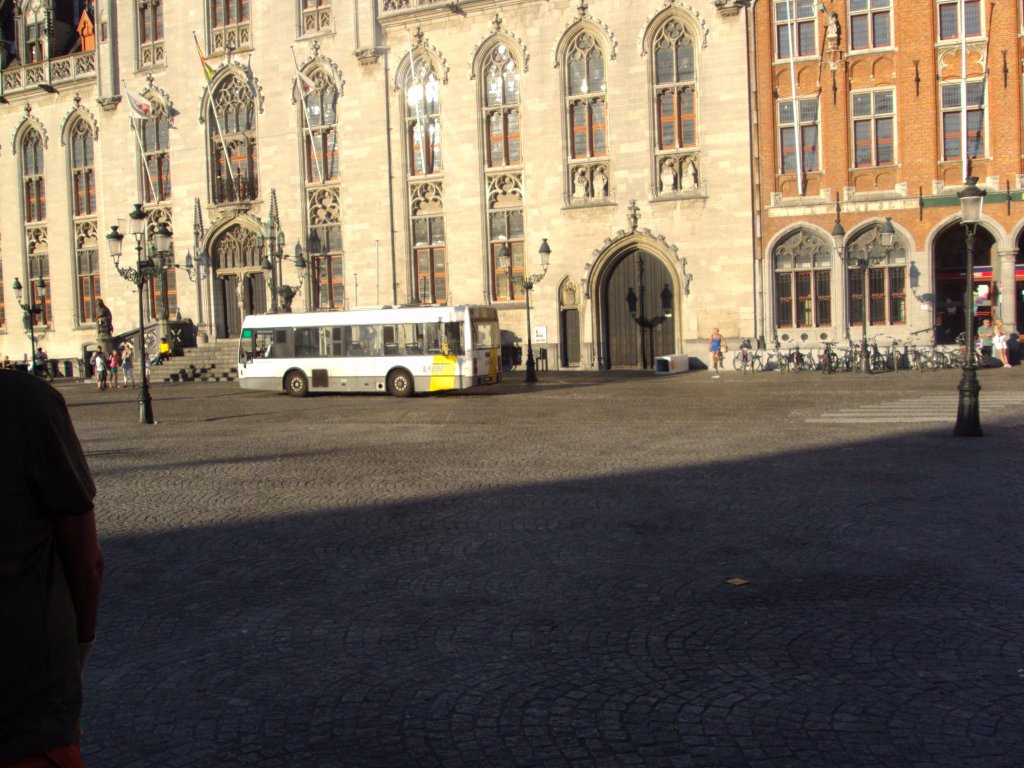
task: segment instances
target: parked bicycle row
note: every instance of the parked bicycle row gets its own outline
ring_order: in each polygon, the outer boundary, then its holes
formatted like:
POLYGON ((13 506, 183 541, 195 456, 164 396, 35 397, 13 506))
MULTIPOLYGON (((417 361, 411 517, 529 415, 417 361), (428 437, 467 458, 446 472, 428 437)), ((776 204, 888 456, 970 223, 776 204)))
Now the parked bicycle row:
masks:
MULTIPOLYGON (((826 340, 819 349, 802 348, 798 345, 783 347, 777 340, 771 349, 759 348, 751 344, 750 339, 744 339, 732 357, 733 369, 743 372, 779 371, 786 372, 819 371, 829 374, 868 371, 872 373, 914 371, 928 371, 960 368, 965 364, 966 351, 964 334, 960 334, 955 345, 923 344, 891 337, 876 337, 868 340, 866 355, 862 344, 849 340, 845 347, 826 340)), ((1006 363, 990 354, 979 345, 976 358, 977 364, 982 367, 1003 367, 1006 363)), ((911 337, 933 330, 925 329, 912 333, 911 337)))

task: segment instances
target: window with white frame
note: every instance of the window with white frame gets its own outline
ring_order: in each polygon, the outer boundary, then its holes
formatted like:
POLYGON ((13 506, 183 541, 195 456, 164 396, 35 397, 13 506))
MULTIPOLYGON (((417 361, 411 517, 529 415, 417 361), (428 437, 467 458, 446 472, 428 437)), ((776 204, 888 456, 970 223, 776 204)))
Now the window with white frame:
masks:
POLYGON ((775 306, 776 327, 780 328, 829 326, 832 322, 831 311, 831 269, 832 247, 822 239, 800 229, 775 247, 774 258, 775 306))
POLYGON ((780 169, 782 173, 807 172, 820 170, 819 164, 818 135, 818 97, 804 98, 778 100, 778 111, 780 169), (798 146, 800 151, 799 162, 797 157, 798 146))
POLYGON ((851 50, 856 51, 892 46, 891 19, 892 0, 849 0, 849 42, 851 50))
POLYGON ((982 5, 980 0, 939 0, 937 5, 939 40, 954 40, 962 37, 978 37, 982 35, 982 5), (962 17, 960 10, 962 5, 962 17))
POLYGON ((778 0, 774 3, 776 59, 788 59, 793 57, 792 50, 796 52, 796 57, 813 56, 817 54, 817 10, 815 0, 778 0))
POLYGON ((985 157, 984 115, 985 91, 984 80, 973 81, 946 83, 941 86, 941 105, 942 153, 943 160, 956 160, 962 157, 964 120, 966 123, 966 153, 969 158, 985 157))
POLYGON ((852 94, 853 150, 855 167, 865 167, 891 165, 895 163, 894 142, 894 91, 890 89, 876 91, 856 92, 852 94))

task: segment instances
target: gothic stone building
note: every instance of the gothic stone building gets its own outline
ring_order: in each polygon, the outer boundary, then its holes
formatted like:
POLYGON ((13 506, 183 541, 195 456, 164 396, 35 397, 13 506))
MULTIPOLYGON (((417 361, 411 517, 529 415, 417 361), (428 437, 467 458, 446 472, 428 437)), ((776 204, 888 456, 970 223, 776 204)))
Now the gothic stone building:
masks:
POLYGON ((119 276, 104 240, 114 224, 125 233, 136 202, 146 215, 146 234, 126 237, 122 268, 151 253, 154 231, 163 224, 173 232, 173 267, 143 287, 146 316, 189 319, 205 341, 235 338, 244 314, 267 311, 287 298, 293 311, 389 304, 482 303, 499 307, 501 326, 525 336, 525 278, 542 273, 537 252, 545 238, 551 250, 550 268, 530 294, 535 341, 556 365, 585 368, 650 366, 648 350, 704 355, 713 326, 729 336, 750 333, 755 319, 748 49, 750 10, 737 0, 180 0, 4 0, 0 137, 2 287, 0 353, 22 360, 30 346, 12 286, 16 278, 24 288, 22 303, 38 306, 35 329, 50 357, 78 357, 96 338, 97 300, 112 309, 116 334, 138 326, 135 285, 119 276), (645 342, 626 302, 631 290, 640 300, 636 317, 660 321, 645 342))

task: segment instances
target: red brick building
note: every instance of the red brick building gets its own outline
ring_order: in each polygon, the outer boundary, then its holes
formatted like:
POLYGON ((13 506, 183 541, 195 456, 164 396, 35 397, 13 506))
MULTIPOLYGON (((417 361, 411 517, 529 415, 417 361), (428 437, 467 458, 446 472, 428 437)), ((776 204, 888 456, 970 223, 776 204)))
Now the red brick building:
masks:
MULTIPOLYGON (((1024 54, 1024 17, 1018 0, 769 0, 753 5, 754 114, 758 277, 757 335, 805 343, 860 336, 866 313, 869 335, 904 337, 935 326, 938 341, 952 341, 964 327, 966 242, 957 195, 970 175, 987 194, 974 246, 976 316, 1003 319, 1010 332, 1023 323, 1024 258, 1020 255, 1024 226, 1021 58, 1024 54), (883 247, 880 231, 889 217, 896 233, 892 247, 883 247), (832 242, 837 212, 845 237, 841 249, 832 242)), ((927 330, 914 338, 929 339, 927 330)))

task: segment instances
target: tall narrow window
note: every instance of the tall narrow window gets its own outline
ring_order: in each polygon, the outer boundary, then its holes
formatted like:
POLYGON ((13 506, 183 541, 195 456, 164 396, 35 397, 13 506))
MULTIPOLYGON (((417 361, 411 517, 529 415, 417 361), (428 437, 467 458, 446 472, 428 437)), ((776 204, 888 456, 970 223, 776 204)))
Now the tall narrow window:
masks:
POLYGON ((405 122, 407 154, 407 192, 409 201, 411 245, 410 253, 413 291, 413 300, 426 304, 442 304, 448 301, 442 166, 440 81, 427 57, 414 57, 405 75, 402 91, 405 103, 405 122))
POLYGON ((822 240, 803 231, 799 231, 789 237, 776 248, 774 258, 776 328, 831 326, 831 246, 822 240))
POLYGON ((30 127, 24 133, 20 144, 21 160, 20 167, 25 240, 29 267, 29 278, 27 285, 29 303, 42 309, 40 313, 33 315, 36 325, 49 325, 52 311, 49 283, 48 238, 46 219, 46 202, 44 172, 44 147, 41 135, 30 127), (46 289, 43 296, 39 296, 37 282, 39 278, 43 279, 46 289))
POLYGON ((854 166, 859 167, 890 165, 894 163, 894 92, 890 90, 854 93, 852 98, 854 156, 854 166))
MULTIPOLYGON (((962 148, 962 91, 960 82, 943 84, 941 88, 941 108, 943 160, 955 160, 961 158, 962 148)), ((967 155, 971 158, 983 157, 985 153, 984 126, 984 103, 985 89, 984 80, 966 82, 966 101, 967 155)))
POLYGON ((171 183, 169 141, 169 131, 170 125, 166 108, 160 100, 152 99, 153 111, 150 118, 141 122, 141 134, 143 157, 143 188, 144 202, 148 204, 169 201, 171 194, 171 183))
POLYGON ((867 271, 867 282, 865 286, 865 271, 861 269, 849 269, 847 275, 850 325, 862 325, 866 320, 869 325, 897 325, 906 324, 906 251, 899 241, 889 249, 881 247, 878 227, 868 230, 853 238, 848 245, 848 252, 853 256, 870 260, 870 266, 867 271))
MULTIPOLYGON (((172 318, 178 309, 176 282, 176 273, 174 269, 165 269, 148 281, 144 290, 147 300, 149 318, 165 320, 172 318)), ((171 211, 169 206, 147 206, 146 241, 151 250, 155 241, 155 233, 158 227, 163 222, 173 234, 173 228, 171 218, 171 211)))
POLYGON ((850 0, 849 9, 849 34, 850 46, 852 50, 863 50, 874 48, 888 47, 892 45, 891 34, 891 6, 892 0, 850 0))
POLYGON ((799 168, 805 173, 819 170, 818 137, 818 105, 817 98, 797 99, 795 110, 793 100, 787 99, 778 101, 779 123, 779 138, 781 165, 781 173, 795 173, 798 169, 797 150, 801 152, 799 168))
POLYGON ((520 74, 518 61, 506 45, 501 42, 486 54, 481 75, 482 127, 488 146, 485 171, 487 194, 487 225, 491 281, 490 294, 497 302, 523 299, 524 200, 521 168, 523 161, 520 122, 520 74))
POLYGON ((210 38, 210 53, 225 53, 243 48, 251 48, 250 0, 209 0, 210 38))
POLYGON ((339 189, 339 157, 337 123, 337 104, 339 95, 336 83, 325 71, 317 69, 308 76, 313 85, 302 97, 300 118, 305 125, 304 150, 306 212, 308 226, 307 243, 315 288, 313 300, 318 308, 343 308, 345 304, 344 288, 345 284, 341 231, 341 207, 339 189))
POLYGON ((796 57, 813 56, 817 54, 816 22, 816 0, 776 0, 774 7, 775 15, 776 59, 792 59, 792 51, 796 50, 796 57))
POLYGON ((96 212, 96 190, 93 137, 91 130, 85 120, 78 119, 69 130, 69 146, 72 192, 72 208, 75 238, 74 244, 78 302, 77 313, 80 322, 94 322, 96 318, 96 302, 101 297, 96 212))
POLYGON ((214 176, 212 188, 212 197, 215 204, 251 200, 258 198, 258 161, 256 137, 256 106, 252 90, 240 76, 231 73, 216 85, 210 104, 210 113, 207 121, 210 155, 214 164, 214 176))
POLYGON ((563 69, 566 112, 568 155, 567 183, 570 203, 584 203, 603 200, 608 197, 610 172, 607 160, 607 87, 605 71, 605 54, 597 40, 588 31, 581 31, 572 39, 565 52, 563 69))
POLYGON ((696 152, 699 142, 697 106, 697 79, 695 49, 693 38, 679 19, 669 19, 654 33, 652 49, 653 112, 657 120, 655 149, 657 184, 658 194, 667 195, 678 192, 692 192, 698 188, 699 156, 696 152))
POLYGON ((138 65, 140 69, 146 69, 164 65, 165 61, 163 20, 163 0, 138 0, 138 65))
POLYGON ((940 0, 937 5, 939 33, 940 40, 954 40, 960 37, 977 37, 982 35, 982 16, 980 0, 940 0), (959 9, 962 2, 963 16, 960 18, 959 9))
POLYGON ((431 175, 443 170, 441 150, 440 84, 432 68, 425 60, 417 60, 411 68, 404 91, 406 98, 406 124, 411 175, 431 175))

